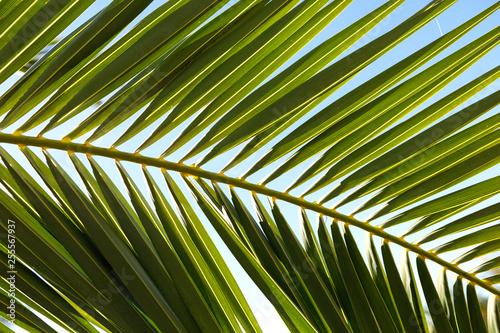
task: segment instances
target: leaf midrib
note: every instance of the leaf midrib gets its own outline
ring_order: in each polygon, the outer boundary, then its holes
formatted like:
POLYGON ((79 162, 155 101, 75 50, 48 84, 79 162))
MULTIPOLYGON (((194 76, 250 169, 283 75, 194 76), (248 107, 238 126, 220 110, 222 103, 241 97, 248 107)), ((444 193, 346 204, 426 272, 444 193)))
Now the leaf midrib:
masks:
POLYGON ((495 295, 500 296, 500 291, 491 284, 463 270, 456 265, 446 261, 435 254, 394 235, 388 233, 381 228, 373 226, 367 223, 325 207, 317 203, 307 201, 300 197, 295 197, 287 193, 270 189, 262 185, 250 183, 240 179, 227 176, 221 173, 210 172, 196 167, 141 155, 137 153, 131 153, 89 145, 30 136, 0 133, 0 143, 8 143, 23 146, 33 146, 45 149, 53 149, 99 156, 136 163, 145 166, 151 166, 209 180, 234 186, 267 196, 272 198, 281 200, 318 213, 357 227, 377 236, 401 246, 406 249, 432 261, 490 292, 495 295))

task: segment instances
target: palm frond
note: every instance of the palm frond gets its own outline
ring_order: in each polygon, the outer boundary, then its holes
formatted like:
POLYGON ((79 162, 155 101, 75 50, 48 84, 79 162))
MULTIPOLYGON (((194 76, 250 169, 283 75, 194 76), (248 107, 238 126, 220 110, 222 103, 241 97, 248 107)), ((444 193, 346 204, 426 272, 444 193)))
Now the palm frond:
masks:
POLYGON ((273 306, 290 332, 500 332, 498 303, 500 278, 499 203, 499 92, 493 88, 500 75, 498 63, 478 69, 500 42, 500 27, 477 29, 498 16, 499 1, 469 16, 448 32, 399 60, 392 49, 404 47, 435 20, 468 6, 452 0, 435 0, 417 10, 402 0, 390 0, 345 24, 341 19, 360 0, 316 1, 280 0, 171 0, 151 9, 151 1, 113 0, 105 7, 97 1, 6 1, 0 8, 0 81, 5 85, 0 101, 0 219, 3 259, 0 293, 2 331, 17 330, 13 324, 32 332, 263 332, 262 323, 228 258, 236 261, 273 306), (383 27, 403 9, 407 11, 388 28, 383 27), (400 266, 393 257, 394 250, 403 252, 400 266), (376 27, 383 31, 374 38, 366 38, 376 27), (15 303, 15 321, 7 305, 15 303), (328 31, 337 22, 341 23, 334 34, 328 31), (299 212, 295 219, 290 212, 291 205, 299 212), (15 81, 13 75, 20 70, 24 74, 15 81))

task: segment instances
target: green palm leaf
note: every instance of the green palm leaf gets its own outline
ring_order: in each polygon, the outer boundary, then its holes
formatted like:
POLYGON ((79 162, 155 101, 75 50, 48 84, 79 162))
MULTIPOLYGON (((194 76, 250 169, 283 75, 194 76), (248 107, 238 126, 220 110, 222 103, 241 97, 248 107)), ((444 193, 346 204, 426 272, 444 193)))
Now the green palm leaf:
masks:
POLYGON ((500 75, 497 50, 500 28, 491 22, 498 18, 500 2, 487 5, 445 0, 436 0, 419 8, 401 0, 382 1, 357 17, 353 11, 363 0, 311 1, 283 0, 171 0, 161 3, 131 0, 89 1, 7 1, 0 2, 0 149, 0 232, 2 256, 0 287, 0 331, 59 332, 270 332, 251 295, 261 292, 276 313, 273 318, 291 332, 499 332, 500 235, 499 222, 500 94, 494 87, 500 75), (462 13, 454 28, 434 40, 417 37, 441 19, 456 15, 462 13), (396 264, 394 252, 402 251, 401 265, 396 264), (15 313, 7 307, 15 302, 15 313))

